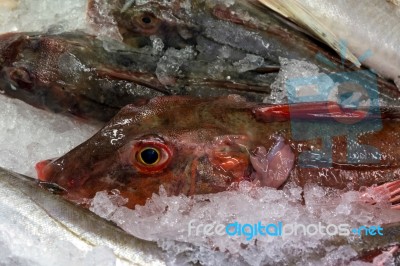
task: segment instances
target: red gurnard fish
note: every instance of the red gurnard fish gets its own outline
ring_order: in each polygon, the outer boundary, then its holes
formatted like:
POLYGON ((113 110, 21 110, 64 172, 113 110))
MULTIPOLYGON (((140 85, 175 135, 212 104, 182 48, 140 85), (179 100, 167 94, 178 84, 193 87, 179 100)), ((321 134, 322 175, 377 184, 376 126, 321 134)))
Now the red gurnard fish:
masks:
POLYGON ((204 99, 176 96, 158 97, 140 105, 127 105, 102 129, 90 139, 58 159, 40 162, 36 165, 39 180, 58 185, 67 199, 77 202, 94 197, 98 191, 117 189, 129 200, 127 206, 132 209, 137 204, 143 204, 163 185, 169 195, 183 194, 187 195, 213 193, 227 190, 233 183, 245 180, 280 189, 289 181, 302 185, 310 182, 329 187, 358 189, 363 186, 387 183, 386 187, 391 191, 393 204, 399 201, 400 175, 400 122, 396 119, 400 115, 394 110, 382 109, 378 116, 364 110, 345 109, 333 102, 301 103, 289 105, 267 105, 248 102, 239 96, 232 95, 224 98, 204 99), (338 132, 331 142, 331 157, 313 156, 324 149, 321 139, 327 130, 338 132), (366 132, 361 132, 357 138, 357 144, 348 140, 350 136, 340 135, 341 132, 354 132, 361 126, 366 126, 381 122, 381 127, 375 131, 369 127, 366 132), (369 156, 367 144, 380 152, 379 160, 367 162, 361 158, 369 156), (359 157, 358 161, 348 161, 349 150, 359 157), (319 134, 312 139, 305 135, 316 130, 319 134), (304 135, 303 140, 295 136, 304 135))

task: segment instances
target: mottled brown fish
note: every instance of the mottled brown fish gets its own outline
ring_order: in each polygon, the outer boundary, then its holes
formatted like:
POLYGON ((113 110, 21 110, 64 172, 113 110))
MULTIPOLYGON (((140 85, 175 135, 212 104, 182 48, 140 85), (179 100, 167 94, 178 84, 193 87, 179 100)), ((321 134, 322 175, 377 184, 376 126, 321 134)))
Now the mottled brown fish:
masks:
POLYGON ((57 112, 71 113, 78 116, 93 118, 107 122, 122 106, 133 102, 141 97, 152 97, 164 95, 164 90, 152 74, 154 65, 157 58, 142 53, 128 52, 107 52, 102 43, 94 37, 80 32, 51 35, 36 33, 11 33, 0 36, 0 88, 5 95, 20 99, 34 106, 51 110, 57 112), (129 80, 113 77, 113 73, 118 70, 129 69, 130 73, 129 80))
POLYGON ((67 199, 80 203, 91 198, 99 191, 117 189, 129 200, 127 206, 132 209, 137 204, 143 204, 163 185, 169 195, 183 194, 187 195, 213 193, 228 190, 234 183, 245 180, 277 188, 284 186, 290 180, 302 185, 309 182, 342 189, 358 189, 364 186, 387 184, 378 188, 390 194, 393 204, 399 202, 400 172, 400 129, 399 114, 396 110, 382 109, 379 113, 363 108, 345 108, 333 102, 305 103, 273 106, 248 102, 237 96, 206 100, 195 98, 174 96, 156 98, 143 105, 127 105, 101 130, 90 139, 60 158, 37 163, 38 179, 59 185, 67 199))
MULTIPOLYGON (((169 2, 151 1, 144 4, 136 2, 134 6, 116 1, 109 4, 114 7, 111 11, 128 46, 115 41, 102 41, 93 36, 78 32, 55 34, 21 33, 11 33, 0 36, 0 90, 9 96, 21 99, 35 106, 58 112, 68 113, 82 117, 108 121, 119 109, 128 104, 163 95, 187 95, 199 97, 215 97, 232 94, 238 94, 252 101, 261 102, 270 96, 270 86, 275 80, 280 67, 279 58, 306 60, 316 64, 326 73, 339 72, 349 79, 347 72, 356 69, 349 64, 342 68, 340 58, 330 51, 281 20, 273 13, 255 8, 252 1, 238 1, 229 7, 221 3, 211 4, 207 1, 173 1, 169 2), (327 63, 318 59, 322 55, 338 64, 327 63)), ((379 78, 377 89, 380 93, 380 98, 390 105, 399 106, 400 93, 395 85, 379 78)), ((89 14, 93 20, 100 14, 93 11, 94 1, 89 1, 89 14)), ((375 87, 377 81, 367 75, 359 78, 375 87)))
MULTIPOLYGON (((55 34, 25 33, 11 33, 0 36, 0 89, 5 95, 20 99, 34 106, 58 112, 69 113, 77 116, 105 121, 111 119, 121 108, 127 104, 164 95, 176 94, 198 96, 219 96, 231 93, 240 94, 251 100, 260 101, 269 95, 270 90, 269 86, 273 81, 276 75, 268 76, 254 72, 240 73, 233 67, 228 67, 218 76, 209 75, 210 64, 214 63, 214 58, 210 57, 208 62, 203 58, 197 58, 195 51, 188 51, 189 57, 179 58, 179 53, 186 53, 181 51, 170 51, 163 54, 154 54, 150 49, 122 49, 121 44, 113 42, 104 42, 93 36, 78 32, 55 34)), ((233 59, 223 61, 229 66, 233 59)))

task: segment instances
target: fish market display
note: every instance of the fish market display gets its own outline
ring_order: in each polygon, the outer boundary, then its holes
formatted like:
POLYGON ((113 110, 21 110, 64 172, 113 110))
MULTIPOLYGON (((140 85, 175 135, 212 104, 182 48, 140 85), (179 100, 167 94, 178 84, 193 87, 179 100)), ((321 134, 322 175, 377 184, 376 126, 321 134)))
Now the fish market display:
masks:
POLYGON ((0 265, 150 265, 342 265, 363 266, 400 264, 400 90, 395 86, 399 83, 398 8, 393 1, 328 1, 206 0, 202 1, 108 0, 44 1, 0 0, 0 45, 0 93, 43 109, 79 117, 76 121, 43 115, 32 108, 17 112, 26 105, 3 97, 0 155, 0 165, 28 174, 32 158, 48 159, 36 164, 38 181, 0 169, 0 265), (325 225, 326 232, 291 234, 259 234, 261 223, 277 228, 288 225, 317 226, 325 225), (93 136, 69 152, 64 152, 95 132, 103 122, 109 122, 93 136), (378 235, 367 235, 371 228, 379 228, 378 235), (348 234, 338 233, 344 224, 348 234), (19 129, 18 120, 25 124, 26 128, 19 129), (336 230, 330 234, 327 224, 336 230), (102 121, 92 125, 90 119, 102 121))
MULTIPOLYGON (((0 169, 0 210, 2 215, 14 223, 14 227, 34 235, 42 243, 56 246, 66 245, 67 241, 72 244, 69 252, 89 251, 93 248, 102 246, 112 250, 115 255, 113 259, 117 259, 119 265, 130 265, 134 264, 149 265, 164 265, 162 260, 154 244, 139 240, 127 234, 118 228, 90 212, 74 205, 51 193, 38 187, 36 180, 32 179, 0 169)), ((22 254, 18 255, 18 250, 10 250, 8 260, 4 261, 5 257, 2 255, 0 260, 7 265, 20 262, 23 266, 33 255, 22 254)), ((43 256, 42 251, 36 250, 38 257, 43 256)), ((104 265, 105 261, 100 261, 98 265, 104 265)), ((8 224, 3 221, 0 226, 8 224)), ((84 265, 88 265, 90 261, 86 261, 84 265)), ((53 261, 58 258, 52 258, 48 255, 53 261)), ((78 263, 75 259, 71 262, 78 263)), ((31 253, 36 251, 32 248, 31 253)), ((1 240, 5 239, 2 235, 1 240)))
POLYGON ((39 179, 59 185, 68 199, 80 203, 93 197, 98 191, 117 189, 129 200, 127 206, 133 208, 138 204, 143 204, 163 185, 169 195, 183 194, 187 195, 213 193, 227 190, 233 183, 246 180, 259 183, 263 186, 279 188, 289 179, 294 179, 298 184, 315 183, 328 187, 357 189, 364 186, 394 182, 389 184, 393 205, 398 203, 399 170, 400 146, 399 134, 398 112, 394 109, 382 110, 382 114, 363 110, 343 109, 336 103, 327 102, 311 103, 299 103, 291 105, 263 105, 247 102, 236 95, 212 100, 176 96, 156 98, 140 105, 128 105, 101 130, 89 140, 60 158, 52 161, 43 161, 37 165, 39 179), (317 138, 325 136, 329 137, 321 141, 317 138), (331 142, 332 134, 338 138, 331 142))

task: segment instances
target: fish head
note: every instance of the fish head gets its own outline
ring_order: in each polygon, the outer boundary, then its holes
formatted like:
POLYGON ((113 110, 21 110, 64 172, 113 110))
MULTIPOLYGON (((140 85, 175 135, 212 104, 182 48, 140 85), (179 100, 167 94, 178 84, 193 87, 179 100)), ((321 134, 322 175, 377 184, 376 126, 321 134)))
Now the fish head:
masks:
POLYGON ((0 89, 4 91, 6 95, 20 99, 32 105, 42 108, 44 103, 52 98, 63 97, 63 88, 61 84, 66 84, 68 77, 63 77, 60 72, 60 66, 59 62, 60 58, 68 49, 69 43, 64 42, 62 38, 49 38, 45 35, 33 33, 10 33, 0 36, 0 52, 1 56, 0 85, 0 89))
POLYGON ((168 3, 163 3, 159 1, 150 1, 143 4, 139 4, 132 2, 125 3, 116 6, 113 12, 113 16, 118 26, 121 35, 123 36, 124 42, 132 46, 140 47, 151 44, 152 39, 149 37, 158 37, 169 47, 182 48, 195 43, 194 39, 197 34, 197 27, 191 21, 184 8, 181 8, 181 1, 171 1, 168 3))
POLYGON ((79 32, 56 34, 16 33, 0 35, 0 86, 0 90, 8 96, 22 100, 31 105, 56 112, 68 113, 83 118, 94 118, 105 122, 110 120, 122 106, 142 98, 159 96, 168 93, 162 84, 156 79, 154 71, 158 57, 147 54, 141 50, 125 52, 119 52, 112 49, 109 51, 105 49, 103 41, 99 40, 94 36, 79 32))
MULTIPOLYGON (((63 188, 65 197, 70 200, 81 203, 95 196, 96 192, 103 191, 119 190, 122 196, 129 199, 127 206, 133 209, 137 204, 142 205, 163 186, 168 195, 188 195, 214 193, 227 190, 232 184, 245 180, 252 181, 258 177, 254 174, 258 167, 257 157, 263 157, 259 153, 260 142, 254 140, 252 134, 244 133, 250 130, 237 131, 233 130, 221 120, 215 120, 215 116, 221 116, 226 109, 220 106, 221 102, 174 96, 154 98, 142 106, 130 105, 125 107, 102 129, 90 139, 65 155, 53 161, 45 161, 37 164, 38 177, 41 181, 57 185, 63 188)), ((241 103, 233 101, 237 109, 241 103)))
POLYGON ((24 63, 23 56, 22 52, 28 44, 29 40, 28 36, 22 33, 8 33, 0 36, 0 88, 2 91, 7 90, 15 90, 21 86, 26 87, 30 87, 33 81, 30 73, 31 65, 24 63))

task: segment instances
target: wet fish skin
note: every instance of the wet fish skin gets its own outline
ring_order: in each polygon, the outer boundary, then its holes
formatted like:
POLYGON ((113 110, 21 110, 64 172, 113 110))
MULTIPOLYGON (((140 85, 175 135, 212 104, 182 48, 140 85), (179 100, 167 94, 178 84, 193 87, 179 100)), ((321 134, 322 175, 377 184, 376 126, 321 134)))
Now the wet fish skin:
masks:
MULTIPOLYGON (((346 152, 347 145, 345 132, 333 139, 332 166, 315 166, 307 169, 298 162, 300 152, 321 150, 323 146, 316 135, 315 139, 297 140, 293 139, 290 118, 301 118, 303 128, 316 131, 332 130, 331 125, 337 123, 329 116, 333 106, 322 103, 311 103, 294 105, 295 109, 289 115, 288 106, 272 106, 248 102, 237 96, 231 96, 214 99, 204 99, 173 96, 156 98, 140 106, 128 105, 101 130, 90 139, 57 160, 40 162, 37 166, 39 178, 44 181, 57 184, 65 189, 64 197, 81 204, 85 198, 92 198, 97 191, 118 189, 122 196, 129 199, 127 206, 133 209, 137 203, 141 205, 163 185, 169 195, 183 194, 187 195, 213 193, 226 190, 234 183, 246 180, 278 188, 285 184, 288 178, 301 185, 311 182, 341 189, 356 188, 398 180, 400 176, 400 153, 399 122, 392 117, 398 117, 398 113, 389 110, 383 113, 383 130, 363 133, 358 139, 361 144, 375 147, 382 152, 382 159, 379 164, 367 163, 352 164, 347 161, 346 152), (148 148, 158 151, 158 160, 152 165, 147 165, 142 159, 142 151, 148 148)), ((355 118, 353 113, 338 114, 346 121, 338 124, 347 128, 354 126, 347 123, 355 118)), ((365 120, 366 124, 373 123, 379 117, 372 117, 365 120)))
POLYGON ((57 235, 57 239, 68 241, 83 250, 89 250, 93 247, 98 246, 104 246, 112 249, 121 265, 165 265, 156 245, 152 243, 140 240, 124 232, 112 224, 99 217, 87 210, 70 203, 59 196, 39 187, 37 180, 14 173, 8 171, 0 167, 0 213, 7 216, 10 220, 14 220, 20 226, 30 232, 35 234, 39 237, 45 237, 49 235, 57 235))
MULTIPOLYGON (((143 43, 149 45, 151 36, 156 36, 162 39, 166 48, 182 48, 197 44, 200 37, 209 39, 216 43, 263 57, 270 63, 279 64, 279 57, 301 59, 306 59, 310 61, 315 61, 315 56, 318 51, 327 53, 321 49, 305 35, 294 30, 278 19, 272 12, 267 9, 260 10, 253 1, 237 1, 232 5, 207 1, 193 1, 189 4, 180 0, 174 0, 169 2, 151 1, 144 3, 125 5, 125 1, 104 1, 112 7, 112 17, 116 22, 123 37, 123 41, 128 44, 135 45, 135 38, 137 44, 143 43)), ((94 4, 89 4, 88 12, 96 15, 94 4)))
MULTIPOLYGON (((185 14, 179 11, 180 8, 177 2, 166 5, 158 1, 151 2, 141 5, 127 6, 126 1, 112 1, 112 16, 115 19, 124 42, 132 46, 142 46, 151 44, 151 36, 156 36, 162 39, 163 43, 168 47, 183 48, 187 46, 196 44, 196 38, 199 34, 200 26, 190 23, 189 19, 182 19, 175 15, 178 13, 185 16, 185 14)), ((90 5, 97 0, 91 0, 89 2, 88 13, 93 15, 91 17, 100 15, 96 11, 96 7, 90 5)))
MULTIPOLYGON (((279 66, 279 57, 293 59, 306 60, 319 66, 325 73, 340 72, 349 72, 359 70, 355 66, 347 62, 343 63, 339 56, 302 32, 287 21, 264 7, 257 1, 236 1, 232 3, 227 3, 211 1, 192 1, 188 4, 184 1, 177 0, 168 2, 150 1, 144 4, 129 2, 131 5, 125 5, 125 1, 104 1, 112 6, 112 15, 124 36, 123 41, 131 45, 137 45, 143 42, 147 44, 151 42, 147 26, 151 27, 151 36, 157 36, 163 40, 165 50, 171 47, 181 48, 198 44, 201 39, 206 39, 216 44, 229 47, 238 51, 263 57, 266 65, 279 66), (334 64, 327 64, 317 59, 321 54, 334 64), (149 23, 143 23, 142 19, 147 19, 149 23), (135 43, 135 39, 142 40, 135 43)), ((395 85, 382 79, 378 79, 378 87, 383 99, 389 104, 399 106, 400 93, 395 85)), ((370 80, 369 77, 364 77, 366 82, 375 86, 376 80, 370 80)), ((94 12, 93 8, 89 8, 89 12, 94 12)), ((379 58, 376 54, 373 58, 379 58)), ((365 41, 364 46, 369 44, 365 41)), ((334 5, 330 3, 326 5, 334 5)))
MULTIPOLYGON (((171 57, 167 54, 155 54, 147 48, 139 49, 121 48, 121 44, 103 42, 90 35, 79 32, 57 34, 19 33, 11 33, 0 36, 0 89, 8 96, 18 98, 34 106, 58 112, 67 113, 86 118, 92 118, 102 121, 108 121, 113 116, 125 105, 158 96, 174 94, 192 95, 201 97, 218 96, 234 93, 244 96, 251 100, 262 101, 270 92, 269 86, 273 81, 276 73, 267 76, 262 73, 251 72, 240 73, 232 67, 227 67, 225 71, 218 76, 210 77, 209 68, 214 62, 214 58, 205 55, 184 60, 178 73, 167 73, 160 75, 158 63, 163 60, 170 60, 178 50, 171 51, 171 57), (168 56, 163 59, 163 55, 168 56)), ((228 66, 234 59, 226 59, 225 62, 228 66)))
MULTIPOLYGON (((232 7, 238 15, 233 15, 221 6, 203 7, 200 1, 192 3, 194 9, 204 10, 199 14, 187 20, 184 15, 179 16, 174 13, 182 22, 167 21, 171 27, 157 35, 169 40, 165 34, 171 30, 190 33, 195 41, 195 48, 190 41, 183 50, 174 49, 174 44, 166 42, 167 46, 158 54, 154 54, 147 48, 133 50, 120 45, 105 43, 92 36, 80 33, 46 34, 7 34, 0 37, 0 59, 2 60, 0 72, 0 89, 7 95, 21 99, 33 105, 58 112, 69 113, 82 117, 107 121, 121 108, 127 104, 162 95, 188 95, 200 97, 215 97, 231 94, 239 94, 252 101, 262 102, 270 93, 270 85, 274 80, 278 71, 277 60, 279 56, 309 60, 323 67, 328 74, 334 71, 341 71, 345 77, 354 68, 327 67, 314 58, 319 51, 335 61, 341 61, 318 46, 303 35, 290 30, 272 15, 250 7, 251 2, 239 1, 232 7), (265 64, 259 68, 242 72, 232 66, 247 55, 264 57, 265 64), (192 58, 185 58, 175 73, 163 72, 160 63, 171 64, 178 54, 190 46, 193 51, 192 58), (231 51, 229 56, 215 64, 216 51, 228 47, 231 51), (258 18, 257 23, 246 21, 241 16, 244 10, 250 12, 252 17, 258 18), (195 30, 190 27, 184 30, 178 28, 192 24, 196 25, 195 30)), ((400 92, 395 86, 381 79, 377 80, 366 77, 364 82, 375 87, 377 81, 380 97, 385 103, 394 106, 399 106, 400 92)), ((168 5, 159 12, 170 12, 168 5)), ((139 38, 149 38, 146 34, 139 33, 139 38)), ((145 8, 152 10, 153 1, 145 8)))
POLYGON ((107 121, 124 105, 134 102, 142 97, 147 98, 164 95, 164 91, 153 76, 147 73, 154 73, 154 69, 157 58, 149 54, 130 52, 107 52, 103 46, 103 42, 99 41, 93 36, 78 32, 52 35, 33 33, 11 33, 0 36, 0 89, 8 96, 18 98, 34 106, 58 112, 68 113, 85 118, 93 118, 103 121, 107 121), (110 76, 108 69, 115 71, 129 69, 131 75, 129 81, 120 78, 116 79, 110 76))

